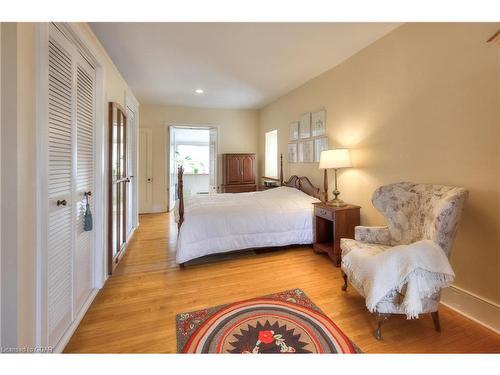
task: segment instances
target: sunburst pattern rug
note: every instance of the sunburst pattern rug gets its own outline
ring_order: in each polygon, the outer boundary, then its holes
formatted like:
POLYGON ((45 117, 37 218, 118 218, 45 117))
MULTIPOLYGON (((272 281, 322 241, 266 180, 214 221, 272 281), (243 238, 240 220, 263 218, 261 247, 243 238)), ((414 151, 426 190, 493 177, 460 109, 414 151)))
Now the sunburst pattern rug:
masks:
POLYGON ((176 318, 177 340, 177 349, 179 353, 298 353, 355 353, 359 351, 346 335, 299 289, 293 289, 275 294, 214 307, 198 311, 178 314, 176 318))

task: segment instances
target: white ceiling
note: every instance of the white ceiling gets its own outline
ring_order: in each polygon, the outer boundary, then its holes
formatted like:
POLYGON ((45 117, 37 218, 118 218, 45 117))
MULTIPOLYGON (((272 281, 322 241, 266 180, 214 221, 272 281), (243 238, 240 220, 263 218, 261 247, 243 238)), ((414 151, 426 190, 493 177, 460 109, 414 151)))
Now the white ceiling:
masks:
POLYGON ((400 25, 396 23, 90 23, 91 27, 142 104, 163 104, 223 108, 259 108, 340 63, 400 25), (206 92, 201 95, 193 93, 196 88, 201 88, 206 92))

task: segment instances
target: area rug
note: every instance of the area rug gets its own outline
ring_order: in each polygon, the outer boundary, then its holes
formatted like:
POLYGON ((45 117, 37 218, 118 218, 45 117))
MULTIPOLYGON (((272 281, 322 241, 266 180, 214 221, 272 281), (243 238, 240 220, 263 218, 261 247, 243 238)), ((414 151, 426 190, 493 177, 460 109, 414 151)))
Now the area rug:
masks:
POLYGON ((302 353, 355 353, 360 351, 341 330, 299 289, 294 289, 275 294, 214 307, 197 311, 178 314, 176 318, 177 340, 177 352, 182 353, 241 353, 245 354, 258 353, 279 353, 283 354, 302 353))

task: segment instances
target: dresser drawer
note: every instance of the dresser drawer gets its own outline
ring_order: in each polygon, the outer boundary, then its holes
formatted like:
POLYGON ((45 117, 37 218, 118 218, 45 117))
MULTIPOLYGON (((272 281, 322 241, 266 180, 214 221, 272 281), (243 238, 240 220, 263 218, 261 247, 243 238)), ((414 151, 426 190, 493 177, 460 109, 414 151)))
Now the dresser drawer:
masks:
POLYGON ((250 192, 254 192, 257 190, 256 185, 223 185, 222 190, 223 193, 237 193, 250 192))
POLYGON ((315 216, 318 216, 325 219, 333 221, 334 220, 333 216, 333 212, 330 210, 325 209, 320 207, 315 207, 315 216))

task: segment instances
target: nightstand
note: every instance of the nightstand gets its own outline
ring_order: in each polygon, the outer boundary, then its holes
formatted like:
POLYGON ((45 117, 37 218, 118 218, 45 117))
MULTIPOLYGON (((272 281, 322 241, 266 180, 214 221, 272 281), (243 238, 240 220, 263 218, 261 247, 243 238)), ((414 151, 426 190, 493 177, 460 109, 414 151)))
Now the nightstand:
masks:
POLYGON ((313 203, 314 209, 314 224, 313 231, 314 237, 313 248, 316 253, 327 253, 336 266, 339 267, 341 263, 341 259, 340 238, 354 238, 354 230, 355 226, 360 225, 360 206, 352 205, 347 205, 340 207, 331 206, 321 202, 319 203, 313 203))

